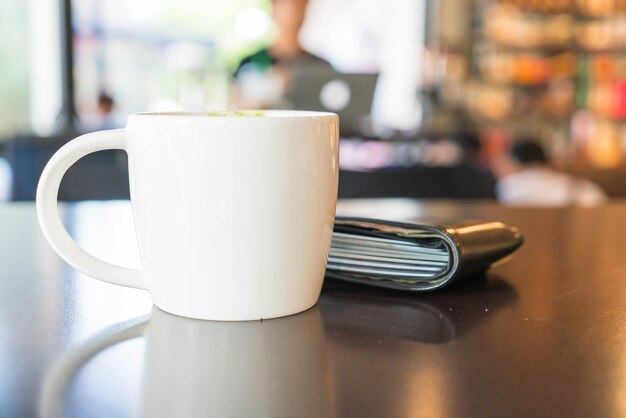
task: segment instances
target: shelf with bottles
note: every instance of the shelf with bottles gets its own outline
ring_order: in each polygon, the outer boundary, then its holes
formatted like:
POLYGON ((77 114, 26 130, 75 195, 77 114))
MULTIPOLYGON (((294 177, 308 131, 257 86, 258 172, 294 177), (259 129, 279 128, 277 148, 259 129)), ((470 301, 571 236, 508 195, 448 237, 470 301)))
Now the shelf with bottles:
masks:
POLYGON ((500 0, 500 3, 513 6, 527 12, 542 14, 576 13, 588 17, 603 17, 610 16, 616 13, 626 13, 626 0, 500 0))
POLYGON ((626 46, 626 16, 622 14, 608 17, 587 19, 581 19, 577 25, 577 34, 576 38, 578 46, 581 50, 591 52, 595 51, 610 52, 617 52, 626 46))
POLYGON ((510 2, 498 2, 488 1, 481 4, 482 28, 479 34, 491 43, 511 48, 535 49, 542 48, 569 48, 575 44, 577 18, 571 14, 540 14, 527 11, 510 2))
POLYGON ((626 81, 616 82, 618 83, 596 86, 592 86, 585 95, 583 105, 578 107, 581 109, 586 109, 599 117, 616 122, 622 123, 626 123, 626 81))
POLYGON ((476 2, 475 39, 472 56, 472 78, 466 90, 465 104, 472 117, 484 126, 489 126, 511 138, 527 135, 542 141, 552 156, 559 156, 570 162, 581 156, 593 166, 612 167, 623 162, 626 149, 626 0, 480 0, 476 2))
POLYGON ((550 5, 533 2, 511 1, 486 1, 478 2, 477 40, 473 49, 473 83, 469 89, 466 102, 471 113, 481 119, 506 122, 515 119, 523 120, 530 117, 542 120, 543 124, 565 125, 576 105, 576 80, 578 73, 578 56, 575 50, 575 16, 562 13, 574 7, 574 2, 554 2, 550 5))
POLYGON ((620 166, 624 161, 626 146, 626 124, 622 121, 604 117, 587 109, 581 109, 572 114, 570 129, 570 160, 580 165, 608 168, 620 166))
POLYGON ((496 121, 502 121, 514 118, 524 119, 532 116, 549 122, 560 123, 566 122, 575 109, 576 85, 573 79, 562 79, 564 80, 553 81, 544 88, 524 89, 508 85, 491 84, 483 82, 471 82, 466 88, 464 100, 464 104, 474 118, 496 121))
POLYGON ((572 12, 576 7, 576 3, 580 3, 581 0, 576 1, 574 0, 501 0, 500 3, 516 7, 525 11, 530 12, 544 14, 555 14, 572 12))
POLYGON ((617 121, 626 121, 626 54, 581 54, 579 58, 579 67, 578 88, 576 98, 577 108, 582 109, 587 109, 600 117, 617 121))
POLYGON ((557 14, 547 14, 539 12, 532 7, 536 2, 513 1, 485 2, 482 7, 483 25, 479 35, 491 43, 512 49, 541 50, 557 50, 561 49, 589 51, 618 51, 626 46, 626 0, 616 1, 597 0, 594 2, 578 1, 575 7, 557 14), (613 3, 608 6, 597 6, 604 3, 613 3))
POLYGON ((577 72, 577 55, 567 51, 552 54, 544 52, 520 52, 486 47, 476 49, 474 56, 475 64, 480 76, 484 81, 495 84, 510 84, 520 86, 544 86, 555 80, 574 77, 577 72))
POLYGON ((608 17, 620 13, 626 13, 626 0, 577 0, 577 10, 582 16, 589 17, 608 17))
MULTIPOLYGON (((626 17, 616 15, 606 19, 596 18, 602 8, 587 4, 584 0, 570 1, 545 2, 514 0, 484 1, 479 3, 480 13, 479 40, 473 50, 475 77, 487 88, 482 88, 486 96, 502 96, 494 102, 501 102, 505 110, 511 108, 511 113, 516 113, 515 108, 522 112, 546 112, 557 118, 568 116, 575 106, 585 107, 588 90, 594 99, 598 96, 605 97, 606 86, 595 81, 589 86, 589 76, 584 73, 586 62, 592 61, 595 73, 602 74, 616 67, 626 67, 620 63, 608 62, 600 51, 604 48, 626 45, 626 17), (537 104, 527 110, 527 106, 507 103, 516 100, 537 104), (592 35, 598 31, 609 35, 595 39, 592 35)), ((612 91, 617 91, 617 102, 621 101, 621 80, 611 80, 612 91)), ((620 110, 612 113, 614 117, 623 115, 620 110)), ((626 69, 616 71, 626 74, 626 69)), ((499 110, 502 115, 508 112, 499 110)))

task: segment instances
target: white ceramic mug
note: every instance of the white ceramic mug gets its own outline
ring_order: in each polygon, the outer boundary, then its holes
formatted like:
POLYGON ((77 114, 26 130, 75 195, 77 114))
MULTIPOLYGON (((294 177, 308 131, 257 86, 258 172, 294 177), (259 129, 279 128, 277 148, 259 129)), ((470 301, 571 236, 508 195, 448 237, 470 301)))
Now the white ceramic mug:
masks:
POLYGON ((107 282, 149 290, 156 306, 170 313, 193 318, 217 320, 251 320, 284 316, 304 311, 315 304, 321 290, 334 222, 338 179, 338 116, 330 113, 295 111, 267 111, 261 116, 255 113, 202 114, 198 113, 143 113, 130 115, 126 129, 95 132, 78 137, 61 148, 50 160, 42 174, 37 191, 37 212, 44 235, 56 252, 70 264, 86 274, 107 282), (130 192, 143 267, 141 271, 113 265, 94 257, 78 247, 64 228, 57 209, 58 189, 64 172, 83 155, 106 149, 123 149, 128 153, 130 192))

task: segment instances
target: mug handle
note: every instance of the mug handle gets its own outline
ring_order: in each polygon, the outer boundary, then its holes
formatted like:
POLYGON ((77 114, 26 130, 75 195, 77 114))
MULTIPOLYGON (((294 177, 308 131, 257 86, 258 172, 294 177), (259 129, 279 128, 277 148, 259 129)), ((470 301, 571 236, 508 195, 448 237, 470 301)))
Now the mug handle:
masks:
POLYGON ((45 237, 54 250, 67 262, 75 268, 90 276, 109 283, 141 289, 147 289, 141 270, 122 267, 101 260, 88 253, 77 245, 68 233, 63 224, 59 214, 57 202, 59 186, 63 177, 68 168, 85 155, 95 152, 110 149, 117 149, 126 150, 126 134, 124 129, 116 129, 89 133, 74 139, 63 146, 54 154, 44 169, 39 182, 36 197, 37 214, 41 228, 45 237))

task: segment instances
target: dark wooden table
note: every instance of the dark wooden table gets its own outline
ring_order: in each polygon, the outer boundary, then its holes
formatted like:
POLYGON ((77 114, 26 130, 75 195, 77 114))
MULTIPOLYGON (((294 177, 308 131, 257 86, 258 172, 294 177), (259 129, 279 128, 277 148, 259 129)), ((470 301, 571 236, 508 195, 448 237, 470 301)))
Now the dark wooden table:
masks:
MULTIPOLYGON (((199 416, 250 417, 617 417, 626 415, 626 202, 592 209, 505 209, 489 203, 454 203, 393 200, 340 202, 339 213, 403 219, 493 219, 516 225, 525 233, 526 242, 515 258, 485 275, 443 292, 416 295, 326 283, 318 306, 303 314, 276 320, 242 323, 213 323, 179 318, 153 309, 147 292, 112 286, 84 276, 62 262, 43 240, 32 204, 8 204, 0 207, 0 417, 62 416, 71 417, 190 417, 199 416)), ((126 201, 62 206, 67 225, 81 245, 99 257, 131 266, 138 266, 130 208, 126 201)))

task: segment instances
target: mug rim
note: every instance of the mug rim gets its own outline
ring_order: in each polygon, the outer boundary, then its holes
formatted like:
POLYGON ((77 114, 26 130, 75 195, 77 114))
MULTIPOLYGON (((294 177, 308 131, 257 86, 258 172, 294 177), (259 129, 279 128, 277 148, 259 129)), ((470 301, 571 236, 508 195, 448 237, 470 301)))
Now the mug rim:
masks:
POLYGON ((337 113, 319 111, 297 110, 291 110, 287 109, 283 110, 275 109, 267 110, 248 109, 244 110, 235 110, 213 111, 197 112, 175 111, 153 112, 139 112, 129 115, 129 117, 153 118, 157 117, 161 118, 165 117, 200 118, 211 120, 261 120, 269 118, 274 120, 281 119, 306 119, 315 118, 338 117, 337 113))

